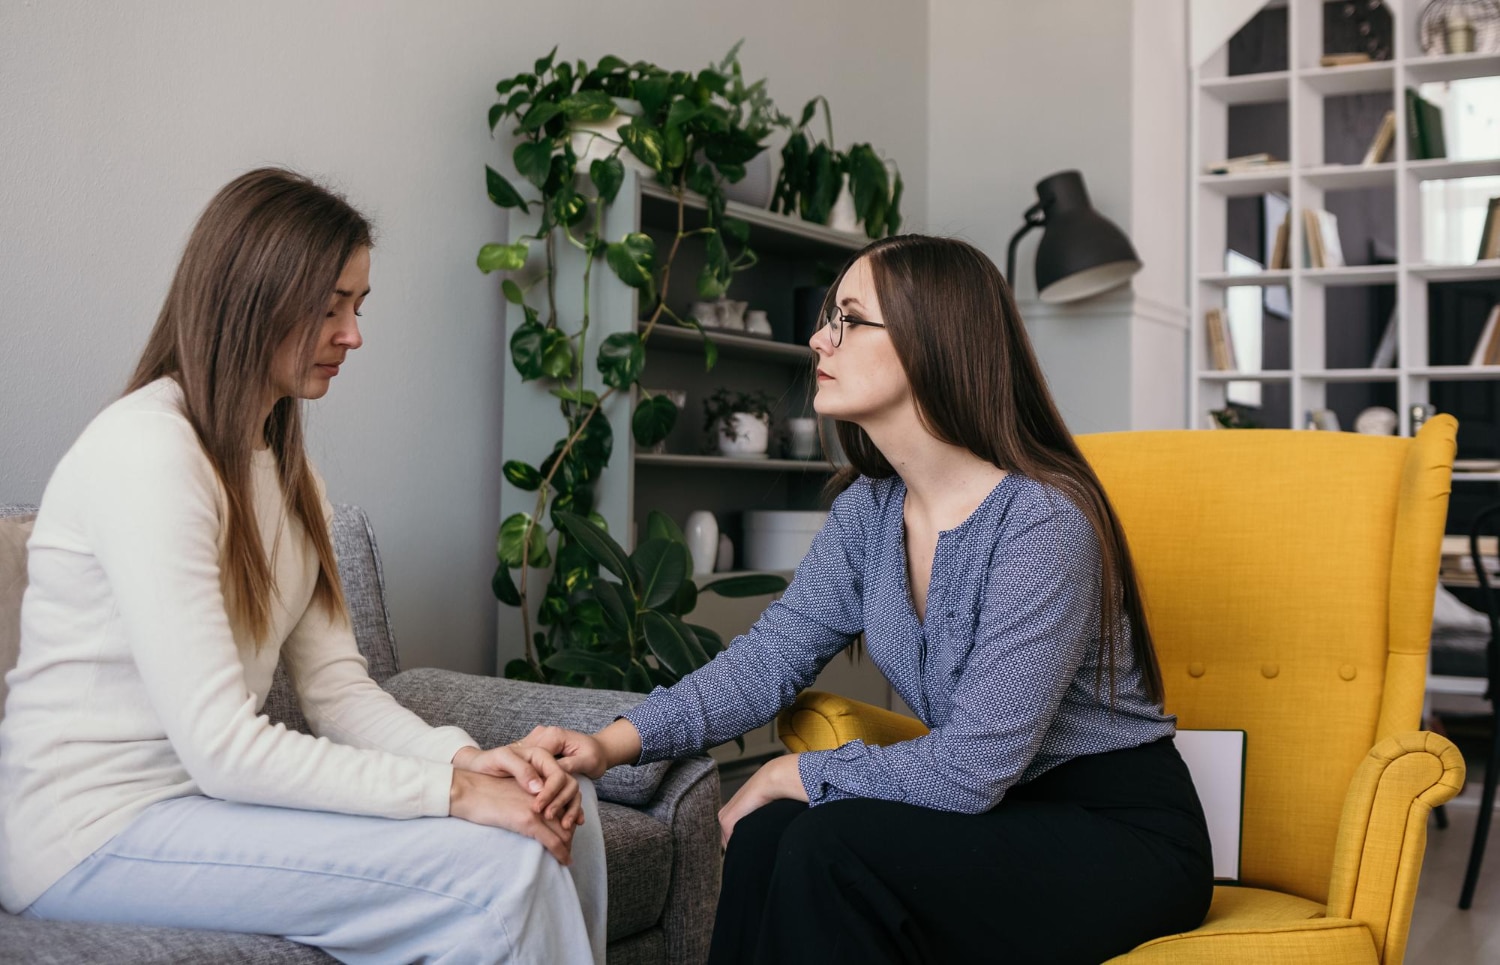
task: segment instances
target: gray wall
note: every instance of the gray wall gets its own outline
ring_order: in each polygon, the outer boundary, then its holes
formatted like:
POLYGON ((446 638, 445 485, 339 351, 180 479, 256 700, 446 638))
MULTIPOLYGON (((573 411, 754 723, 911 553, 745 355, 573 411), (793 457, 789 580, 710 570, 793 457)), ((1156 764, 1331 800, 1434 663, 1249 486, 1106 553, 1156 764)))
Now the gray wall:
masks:
POLYGON ((1146 266, 1130 287, 1064 306, 1044 305, 1035 299, 1034 256, 1042 232, 1033 231, 1021 243, 1014 282, 1021 313, 1062 414, 1074 432, 1180 427, 1185 417, 1186 271, 1186 10, 1184 0, 1078 0, 1064 5, 1021 0, 931 0, 928 137, 931 169, 929 216, 932 231, 968 238, 1004 267, 1008 242, 1036 197, 1035 183, 1058 170, 1080 169, 1096 209, 1127 231, 1146 266))
MULTIPOLYGON (((645 0, 634 2, 451 0, 441 3, 270 0, 242 5, 161 0, 123 4, 7 1, 0 5, 0 468, 0 500, 37 501, 53 466, 87 421, 118 393, 149 330, 182 244, 198 211, 220 185, 249 167, 286 164, 333 182, 377 220, 380 234, 364 322, 366 342, 312 414, 312 452, 335 500, 361 504, 371 513, 384 551, 393 615, 406 663, 492 671, 496 614, 489 589, 500 484, 500 377, 506 363, 496 283, 472 268, 477 246, 504 235, 503 216, 484 199, 481 165, 501 157, 484 126, 495 83, 559 44, 563 56, 596 59, 607 52, 692 69, 717 59, 739 37, 750 77, 770 76, 772 96, 790 113, 818 92, 833 103, 839 141, 870 140, 898 161, 906 178, 908 222, 919 229, 928 221, 928 7, 908 0, 763 0, 754 4, 645 0)), ((976 96, 966 110, 993 110, 1000 100, 976 96)), ((1094 189, 1115 190, 1101 175, 1094 189)))

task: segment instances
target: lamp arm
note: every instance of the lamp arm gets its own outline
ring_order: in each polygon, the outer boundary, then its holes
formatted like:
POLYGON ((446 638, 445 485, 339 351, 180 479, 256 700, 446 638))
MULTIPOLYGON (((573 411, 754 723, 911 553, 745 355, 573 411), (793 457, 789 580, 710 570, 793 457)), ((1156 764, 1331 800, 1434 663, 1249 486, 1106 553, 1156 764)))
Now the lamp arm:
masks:
POLYGON ((1016 254, 1019 243, 1026 234, 1035 228, 1044 226, 1045 220, 1041 204, 1038 202, 1026 210, 1024 217, 1026 222, 1011 238, 1008 246, 1006 279, 1014 294, 1015 280, 1015 268, 1016 254))

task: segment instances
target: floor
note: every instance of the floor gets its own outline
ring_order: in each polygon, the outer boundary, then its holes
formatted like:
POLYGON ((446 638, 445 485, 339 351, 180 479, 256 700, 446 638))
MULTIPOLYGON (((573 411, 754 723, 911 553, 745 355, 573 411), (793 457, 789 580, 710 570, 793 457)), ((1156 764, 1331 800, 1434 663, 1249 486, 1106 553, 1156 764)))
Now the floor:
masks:
POLYGON ((1456 907, 1472 844, 1483 776, 1483 765, 1488 749, 1488 719, 1476 716, 1467 721, 1449 718, 1448 734, 1465 754, 1468 772, 1464 790, 1447 807, 1450 825, 1442 831, 1430 823, 1427 848, 1413 916, 1405 961, 1411 965, 1462 965, 1500 962, 1500 842, 1500 814, 1493 820, 1473 904, 1467 912, 1456 907))

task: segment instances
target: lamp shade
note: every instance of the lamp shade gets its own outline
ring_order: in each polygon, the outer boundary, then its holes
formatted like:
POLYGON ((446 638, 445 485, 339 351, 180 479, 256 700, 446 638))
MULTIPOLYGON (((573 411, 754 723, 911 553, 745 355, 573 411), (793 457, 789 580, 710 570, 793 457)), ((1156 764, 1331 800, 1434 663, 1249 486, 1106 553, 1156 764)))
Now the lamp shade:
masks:
POLYGON ((1035 260, 1036 285, 1040 301, 1053 303, 1073 301, 1106 291, 1125 283, 1142 268, 1142 264, 1129 239, 1120 228, 1093 209, 1080 172, 1063 171, 1038 182, 1037 188, 1044 229, 1035 260))

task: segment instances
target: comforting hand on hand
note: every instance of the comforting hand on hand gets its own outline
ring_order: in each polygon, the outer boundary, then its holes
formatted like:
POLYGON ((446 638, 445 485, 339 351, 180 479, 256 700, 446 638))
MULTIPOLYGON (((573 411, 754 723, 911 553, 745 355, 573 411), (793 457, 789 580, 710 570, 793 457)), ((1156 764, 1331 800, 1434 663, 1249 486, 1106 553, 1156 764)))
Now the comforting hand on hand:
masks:
POLYGON ((775 800, 786 798, 806 802, 808 798, 800 777, 797 753, 773 759, 758 770, 732 797, 719 812, 722 845, 726 848, 738 821, 753 811, 775 800))
POLYGON ((449 815, 480 824, 507 829, 532 838, 540 843, 563 865, 571 864, 570 848, 573 830, 557 819, 544 816, 534 809, 534 795, 513 778, 493 776, 455 766, 450 788, 449 815))
POLYGON ((534 795, 532 810, 548 818, 560 820, 563 827, 569 829, 583 822, 582 802, 576 779, 561 767, 553 755, 539 747, 520 744, 513 744, 482 751, 472 747, 460 749, 453 759, 454 768, 500 777, 508 776, 534 795))

